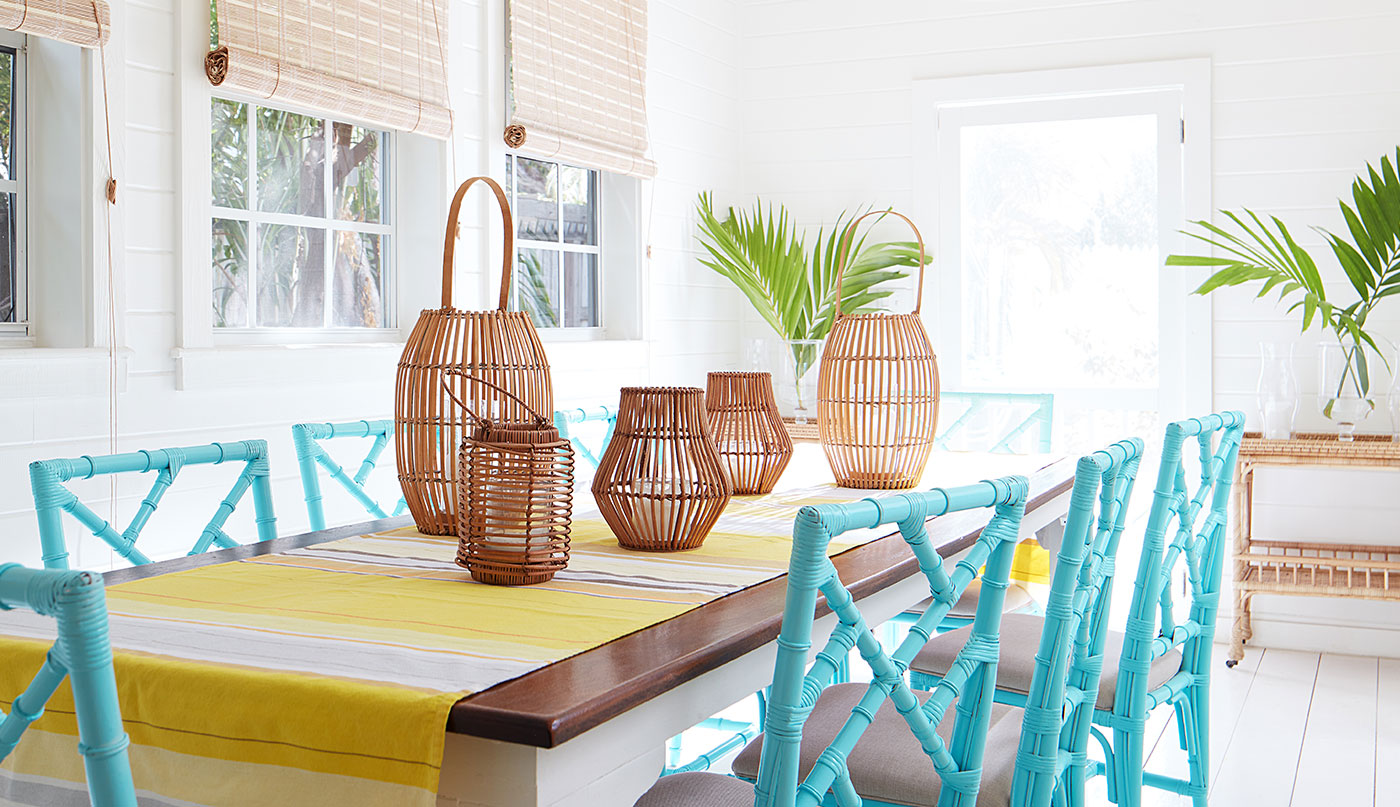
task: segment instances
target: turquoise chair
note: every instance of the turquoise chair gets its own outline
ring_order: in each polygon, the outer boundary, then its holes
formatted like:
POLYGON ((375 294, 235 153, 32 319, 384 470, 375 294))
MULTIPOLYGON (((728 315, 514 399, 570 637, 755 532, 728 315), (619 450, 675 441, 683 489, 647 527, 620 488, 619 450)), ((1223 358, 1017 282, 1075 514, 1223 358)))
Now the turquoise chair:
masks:
POLYGON ((1113 732, 1112 744, 1096 727, 1092 732, 1103 748, 1108 763, 1092 771, 1107 773, 1109 799, 1123 807, 1141 807, 1144 784, 1190 797, 1196 807, 1206 807, 1209 779, 1209 700, 1211 661, 1227 536, 1230 495, 1245 419, 1242 412, 1232 411, 1173 423, 1167 426, 1162 456, 1117 670, 1116 691, 1110 705, 1099 704, 1092 722, 1113 732), (1189 778, 1183 779, 1143 771, 1146 750, 1145 726, 1151 711, 1170 706, 1176 713, 1179 746, 1188 754, 1189 778), (1191 593, 1188 614, 1179 622, 1175 616, 1171 580, 1181 566, 1191 593), (1199 459, 1199 479, 1192 493, 1182 455, 1192 443, 1199 459))
POLYGON ((83 757, 90 798, 94 807, 133 807, 137 805, 127 751, 129 741, 122 724, 113 669, 103 580, 100 574, 73 571, 34 570, 13 563, 0 565, 0 611, 23 607, 57 620, 57 638, 32 682, 15 700, 8 715, 0 711, 0 762, 15 749, 24 732, 43 712, 46 704, 66 677, 70 679, 79 731, 78 751, 83 757))
POLYGON ((795 523, 785 609, 763 737, 739 755, 759 758, 756 783, 710 773, 689 773, 664 777, 637 802, 637 807, 690 805, 780 807, 821 804, 830 790, 840 806, 884 803, 857 795, 858 763, 873 756, 884 761, 883 744, 895 739, 907 759, 911 750, 939 793, 940 805, 970 805, 976 803, 989 730, 996 731, 1011 710, 993 704, 1001 604, 1029 488, 1024 477, 1008 477, 961 487, 800 509, 795 523), (827 555, 830 541, 847 530, 896 524, 928 582, 933 605, 913 624, 909 636, 892 655, 883 650, 827 555), (926 699, 918 699, 903 681, 907 664, 962 592, 985 566, 984 595, 973 628, 977 635, 944 685, 926 699), (990 522, 950 574, 928 536, 925 519, 951 512, 994 507, 990 522), (823 595, 838 622, 808 670, 818 596, 823 595), (870 667, 872 683, 827 685, 854 647, 870 667), (863 758, 858 749, 876 747, 863 758), (888 700, 894 708, 879 709, 888 700))
POLYGON ((200 554, 215 546, 226 548, 238 545, 224 531, 224 525, 248 489, 252 487, 258 538, 262 542, 276 537, 276 524, 270 485, 268 455, 265 440, 244 441, 101 456, 36 461, 30 464, 31 487, 35 502, 44 566, 50 569, 68 569, 68 554, 61 517, 66 511, 133 565, 140 565, 152 562, 134 544, 170 486, 185 466, 200 464, 243 463, 241 472, 188 554, 200 554), (63 484, 71 480, 111 474, 156 471, 157 478, 127 527, 121 533, 81 502, 63 484))
POLYGON ((596 468, 613 435, 617 418, 617 411, 615 407, 600 405, 596 406, 572 408, 554 411, 554 424, 561 437, 572 441, 577 454, 596 468), (573 434, 570 427, 578 424, 599 421, 606 423, 603 437, 595 452, 573 434))
POLYGON ((934 443, 937 450, 969 450, 963 445, 972 439, 977 443, 970 448, 994 453, 1045 453, 1051 450, 1052 439, 1054 394, 967 392, 944 391, 940 396, 940 415, 943 422, 934 443), (1019 452, 1017 441, 1024 434, 1029 435, 1024 441, 1019 452), (979 436, 973 437, 969 432, 980 432, 979 436))
POLYGON ((293 443, 297 454, 301 480, 311 529, 324 530, 326 525, 318 468, 322 468, 337 482, 374 518, 382 519, 400 515, 408 510, 406 500, 401 496, 391 513, 384 508, 365 490, 364 486, 393 434, 393 420, 381 420, 364 420, 341 423, 303 423, 292 426, 293 443), (318 441, 345 437, 373 438, 370 448, 353 477, 333 459, 318 441))

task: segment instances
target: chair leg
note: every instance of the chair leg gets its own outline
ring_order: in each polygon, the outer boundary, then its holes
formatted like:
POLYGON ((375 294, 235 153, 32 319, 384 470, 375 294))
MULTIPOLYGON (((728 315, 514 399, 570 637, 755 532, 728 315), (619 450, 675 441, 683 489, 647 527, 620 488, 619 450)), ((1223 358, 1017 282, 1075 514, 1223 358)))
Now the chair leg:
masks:
POLYGON ((1114 776, 1117 786, 1117 798, 1114 802, 1121 807, 1141 807, 1142 801, 1144 748, 1144 736, 1140 733, 1115 728, 1113 741, 1114 751, 1114 776))
MULTIPOLYGON (((1104 733, 1096 726, 1090 726, 1090 735, 1098 742, 1104 755, 1103 772, 1106 780, 1107 796, 1109 801, 1116 804, 1118 800, 1117 791, 1117 781, 1115 769, 1115 757, 1113 747, 1104 733)), ((1081 795, 1081 800, 1073 803, 1080 806, 1084 803, 1081 795)), ((1085 780, 1091 778, 1089 772, 1085 770, 1085 780)))
POLYGON ((1189 715, 1189 731, 1187 735, 1187 751, 1190 776, 1190 794, 1194 807, 1206 807, 1209 781, 1209 698, 1207 686, 1199 685, 1191 688, 1182 704, 1182 711, 1189 715))

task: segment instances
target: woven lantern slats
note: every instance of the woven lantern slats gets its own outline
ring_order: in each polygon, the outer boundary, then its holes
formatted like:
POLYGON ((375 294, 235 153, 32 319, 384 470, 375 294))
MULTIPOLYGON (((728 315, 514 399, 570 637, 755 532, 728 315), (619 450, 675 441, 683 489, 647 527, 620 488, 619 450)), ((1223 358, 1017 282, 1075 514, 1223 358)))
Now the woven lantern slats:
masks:
MULTIPOLYGON (((939 391, 937 361, 916 305, 912 314, 842 314, 838 305, 837 317, 825 344, 818 377, 818 436, 838 484, 847 488, 898 489, 916 486, 932 451, 936 432, 939 391)), ((875 211, 866 215, 893 214, 913 227, 919 246, 920 271, 917 294, 921 299, 924 275, 924 242, 910 219, 892 211, 875 211)), ((842 242, 843 273, 854 223, 842 242)), ((842 297, 839 277, 837 299, 842 297)))
POLYGON ((794 443, 783 424, 774 399, 771 373, 763 372, 713 372, 708 374, 705 401, 711 433, 733 483, 735 495, 764 494, 772 491, 792 457, 794 443))
POLYGON ((459 185, 449 209, 442 272, 442 308, 422 311, 407 341, 396 374, 395 411, 395 443, 399 477, 404 496, 419 530, 430 535, 456 535, 458 447, 469 429, 465 415, 448 400, 442 382, 447 378, 451 390, 479 416, 501 423, 532 423, 535 412, 553 412, 550 370, 543 346, 528 313, 507 311, 514 254, 514 223, 503 189, 489 177, 475 177, 459 185), (477 182, 483 182, 493 191, 502 214, 504 253, 498 309, 469 313, 452 307, 453 260, 458 218, 464 194, 477 182))
POLYGON ((708 427, 703 404, 703 391, 698 388, 623 388, 614 435, 602 457, 591 488, 599 510, 624 548, 653 551, 685 550, 700 546, 731 498, 732 485, 708 427))

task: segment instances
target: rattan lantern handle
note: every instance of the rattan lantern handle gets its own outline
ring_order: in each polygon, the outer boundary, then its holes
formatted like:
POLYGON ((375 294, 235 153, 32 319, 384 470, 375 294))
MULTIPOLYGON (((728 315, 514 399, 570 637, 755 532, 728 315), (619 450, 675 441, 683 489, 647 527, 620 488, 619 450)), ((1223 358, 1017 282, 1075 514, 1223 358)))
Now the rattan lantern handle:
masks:
POLYGON ((446 369, 440 381, 447 396, 460 407, 464 413, 478 423, 487 423, 486 419, 480 417, 452 391, 446 377, 450 375, 457 375, 476 383, 484 385, 493 389, 521 405, 525 410, 534 415, 540 424, 545 424, 549 421, 521 398, 495 383, 473 376, 458 369, 446 369))
POLYGON ((473 184, 482 181, 493 191, 501 211, 504 234, 504 249, 498 309, 502 311, 507 309, 514 256, 514 226, 512 214, 505 193, 499 184, 488 176, 478 176, 467 180, 458 187, 451 202, 447 222, 443 256, 442 289, 442 309, 452 308, 453 265, 459 212, 465 195, 473 184))
POLYGON ((905 221, 913 231, 919 246, 919 277, 915 305, 912 314, 920 313, 926 263, 926 253, 924 240, 916 225, 905 215, 892 210, 869 211, 854 220, 844 234, 840 246, 840 263, 837 275, 837 309, 836 314, 838 318, 844 315, 841 309, 843 299, 842 290, 845 271, 849 262, 848 250, 858 223, 865 218, 874 215, 893 215, 905 221))

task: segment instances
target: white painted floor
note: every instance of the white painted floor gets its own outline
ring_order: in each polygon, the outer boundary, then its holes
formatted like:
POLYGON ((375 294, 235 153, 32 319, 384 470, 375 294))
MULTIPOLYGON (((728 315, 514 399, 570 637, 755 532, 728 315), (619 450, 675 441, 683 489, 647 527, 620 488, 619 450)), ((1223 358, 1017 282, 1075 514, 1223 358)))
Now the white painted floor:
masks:
MULTIPOLYGON (((1247 647, 1245 659, 1233 670, 1223 667, 1224 645, 1217 645, 1214 656, 1218 664, 1212 686, 1210 751, 1212 778, 1209 802, 1220 807, 1390 807, 1400 804, 1400 660, 1247 647)), ((1149 730, 1155 741, 1146 769, 1178 776, 1185 775, 1186 759, 1177 742, 1177 732, 1170 709, 1160 709, 1149 730)), ((1189 806, 1189 799, 1148 788, 1143 807, 1189 806)), ((1090 804, 1108 805, 1102 777, 1094 779, 1090 804)), ((688 737, 686 752, 697 751, 712 737, 688 737)), ((751 711, 747 703, 725 712, 740 719, 751 711)), ((728 772, 729 755, 713 769, 728 772)))

